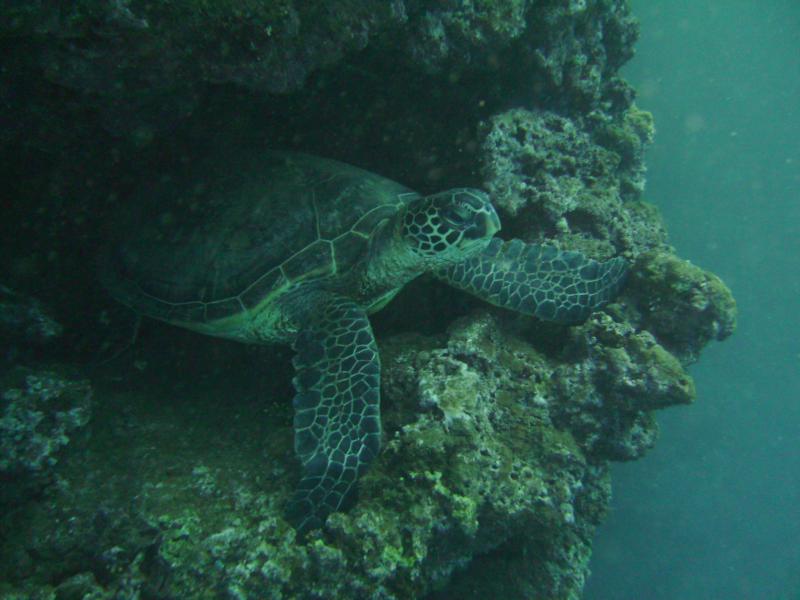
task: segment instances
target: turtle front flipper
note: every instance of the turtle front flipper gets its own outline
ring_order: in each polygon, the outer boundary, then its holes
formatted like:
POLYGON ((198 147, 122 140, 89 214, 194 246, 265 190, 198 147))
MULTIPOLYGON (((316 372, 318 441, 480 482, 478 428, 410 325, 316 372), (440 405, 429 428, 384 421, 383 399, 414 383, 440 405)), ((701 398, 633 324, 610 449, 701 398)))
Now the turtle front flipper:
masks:
POLYGON ((495 237, 483 251, 456 265, 434 272, 437 277, 454 286, 469 292, 493 304, 537 317, 545 320, 568 324, 583 321, 595 310, 605 304, 615 296, 623 284, 626 271, 626 261, 619 257, 603 262, 594 261, 577 252, 563 251, 551 246, 530 244, 518 240, 504 241, 495 237))
POLYGON ((296 370, 294 408, 295 451, 303 466, 302 478, 288 505, 287 518, 300 534, 322 525, 329 514, 339 509, 352 490, 357 479, 367 468, 379 452, 381 431, 379 398, 380 368, 378 349, 365 311, 347 298, 319 293, 304 301, 304 329, 299 332, 293 344, 296 355, 293 361, 296 370))

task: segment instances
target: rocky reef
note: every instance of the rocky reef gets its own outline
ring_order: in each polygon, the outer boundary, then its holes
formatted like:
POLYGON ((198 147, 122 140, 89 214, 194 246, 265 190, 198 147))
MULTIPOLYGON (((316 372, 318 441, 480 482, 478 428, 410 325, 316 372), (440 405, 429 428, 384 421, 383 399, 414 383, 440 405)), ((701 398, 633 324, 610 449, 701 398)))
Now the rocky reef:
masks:
POLYGON ((86 381, 76 381, 54 372, 30 370, 18 367, 4 374, 0 386, 2 393, 0 420, 0 480, 3 484, 0 499, 4 512, 37 496, 56 480, 58 463, 70 443, 80 439, 91 416, 91 388, 86 381))
POLYGON ((38 299, 16 292, 0 284, 0 343, 5 352, 2 360, 9 365, 21 360, 33 360, 37 351, 56 340, 63 333, 63 328, 51 315, 46 307, 38 299))
POLYGON ((0 476, 3 480, 0 522, 0 599, 138 598, 579 598, 586 577, 594 531, 606 513, 611 489, 609 462, 639 459, 657 440, 656 411, 696 399, 688 367, 711 340, 724 340, 735 329, 736 303, 720 278, 674 255, 656 208, 645 201, 645 150, 655 134, 652 117, 634 104, 635 92, 619 76, 639 32, 624 0, 414 0, 325 2, 250 0, 244 2, 93 0, 65 3, 42 0, 0 6, 0 44, 8 58, 0 72, 0 172, 10 201, 0 222, 0 325, 7 347, 0 385, 0 476), (107 233, 108 216, 135 198, 134 191, 178 165, 232 149, 292 148, 357 164, 425 192, 466 184, 487 190, 501 214, 504 236, 553 244, 601 259, 622 254, 631 263, 628 284, 616 301, 577 326, 557 326, 490 307, 424 277, 413 283, 373 320, 382 356, 384 449, 360 484, 357 501, 300 541, 281 513, 300 471, 292 452, 290 352, 282 348, 250 348, 144 322, 135 344, 131 317, 113 304, 97 285, 93 260, 107 233))

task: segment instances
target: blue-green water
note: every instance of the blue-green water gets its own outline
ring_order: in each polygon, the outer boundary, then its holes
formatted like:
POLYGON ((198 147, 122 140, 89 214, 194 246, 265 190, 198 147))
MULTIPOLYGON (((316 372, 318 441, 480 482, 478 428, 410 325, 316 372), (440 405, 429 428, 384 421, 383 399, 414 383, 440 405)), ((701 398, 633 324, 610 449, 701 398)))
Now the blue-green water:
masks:
POLYGON ((693 370, 699 392, 697 405, 661 413, 662 437, 657 447, 644 461, 616 468, 613 513, 597 537, 587 599, 800 599, 800 290, 800 3, 796 0, 639 0, 631 3, 643 29, 637 55, 624 74, 639 90, 639 105, 654 112, 659 133, 648 158, 648 198, 661 208, 679 254, 723 277, 735 293, 740 309, 739 331, 722 345, 709 347, 693 370))

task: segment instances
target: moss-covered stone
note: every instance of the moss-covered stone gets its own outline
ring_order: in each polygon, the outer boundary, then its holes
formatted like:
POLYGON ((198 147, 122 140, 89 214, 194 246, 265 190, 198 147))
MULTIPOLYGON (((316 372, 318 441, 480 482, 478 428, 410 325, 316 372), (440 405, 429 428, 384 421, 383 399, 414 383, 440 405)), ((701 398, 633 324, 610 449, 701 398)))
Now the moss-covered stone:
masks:
POLYGON ((616 182, 613 178, 620 160, 617 155, 593 143, 588 133, 572 120, 550 112, 539 113, 522 109, 515 109, 497 116, 489 123, 485 134, 484 155, 487 161, 484 168, 486 186, 497 205, 512 215, 517 215, 523 207, 532 206, 542 212, 551 223, 556 223, 568 213, 578 210, 583 202, 597 195, 592 193, 593 188, 601 188, 602 193, 614 193, 616 182))
MULTIPOLYGON (((402 337, 384 340, 386 446, 374 468, 362 480, 359 503, 350 511, 331 515, 325 531, 312 533, 306 544, 297 544, 293 530, 281 519, 281 505, 291 490, 292 478, 286 474, 266 488, 249 474, 263 465, 241 463, 236 445, 213 460, 246 468, 221 480, 222 471, 207 466, 203 445, 191 444, 172 459, 171 475, 147 456, 150 423, 125 416, 131 448, 107 447, 101 436, 90 445, 92 479, 105 481, 101 487, 72 485, 87 475, 78 468, 65 471, 66 484, 25 515, 26 529, 37 542, 28 549, 48 558, 39 565, 47 572, 62 572, 78 557, 103 567, 94 571, 97 579, 120 581, 158 597, 265 597, 276 598, 357 597, 408 598, 440 590, 477 555, 497 552, 508 558, 508 566, 533 550, 554 563, 514 577, 517 586, 578 594, 588 558, 586 539, 604 512, 608 495, 606 469, 597 467, 570 430, 555 426, 552 377, 561 360, 544 356, 487 312, 454 324, 445 340, 402 337), (124 511, 118 503, 131 487, 138 490, 136 504, 124 511), (68 555, 47 554, 39 544, 74 548, 68 555), (120 460, 129 461, 129 470, 118 471, 120 460), (51 526, 56 512, 64 526, 51 526), (98 511, 98 502, 117 508, 98 511)), ((187 441, 220 426, 213 413, 187 441)), ((161 437, 175 437, 179 423, 161 422, 161 437)), ((88 576, 62 585, 83 590, 94 584, 88 576)))
POLYGON ((53 371, 28 369, 17 367, 4 374, 0 382, 0 480, 2 484, 0 495, 0 510, 23 504, 56 480, 55 467, 74 437, 81 438, 91 415, 92 389, 87 381, 73 380, 53 371))
POLYGON ((41 349, 55 341, 63 332, 63 326, 53 318, 51 312, 37 299, 14 291, 0 284, 0 347, 4 348, 0 362, 12 363, 23 360, 32 360, 41 355, 41 349))
POLYGON ((654 334, 658 340, 687 363, 696 360, 702 348, 711 340, 723 340, 732 334, 736 325, 736 304, 730 291, 719 277, 669 253, 663 252, 651 252, 640 255, 633 269, 630 284, 631 293, 635 298, 642 325, 654 334))

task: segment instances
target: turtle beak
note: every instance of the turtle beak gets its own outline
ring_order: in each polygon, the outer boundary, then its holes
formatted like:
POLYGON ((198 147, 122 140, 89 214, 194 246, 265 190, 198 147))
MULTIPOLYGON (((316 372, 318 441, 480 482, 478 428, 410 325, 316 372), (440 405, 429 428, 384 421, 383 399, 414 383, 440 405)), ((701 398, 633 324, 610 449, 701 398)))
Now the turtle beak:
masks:
POLYGON ((484 215, 484 221, 485 237, 491 237, 501 230, 501 222, 493 206, 489 205, 488 210, 484 215))

